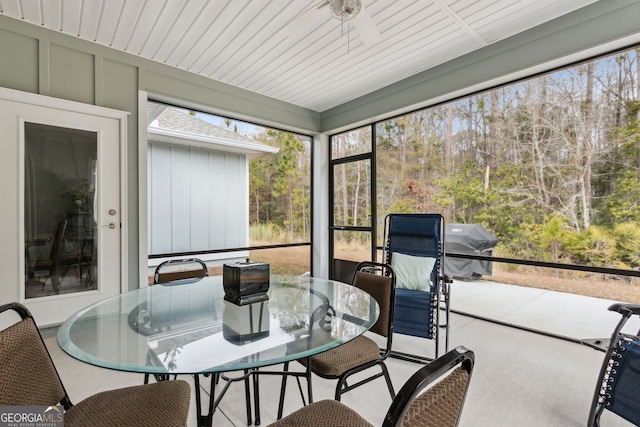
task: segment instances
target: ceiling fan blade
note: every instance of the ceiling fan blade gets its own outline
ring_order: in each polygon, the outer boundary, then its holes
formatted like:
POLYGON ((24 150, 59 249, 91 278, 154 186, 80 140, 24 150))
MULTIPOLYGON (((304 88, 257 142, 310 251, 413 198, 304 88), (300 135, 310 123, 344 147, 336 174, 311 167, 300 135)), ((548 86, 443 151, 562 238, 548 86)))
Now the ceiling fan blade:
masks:
POLYGON ((296 17, 281 29, 279 32, 286 37, 293 37, 298 35, 317 20, 326 17, 326 13, 322 8, 330 3, 328 1, 323 3, 318 6, 314 6, 306 10, 296 17))
POLYGON ((372 46, 378 43, 381 39, 381 35, 371 17, 366 9, 363 4, 362 9, 358 15, 353 21, 355 27, 363 41, 367 46, 372 46))

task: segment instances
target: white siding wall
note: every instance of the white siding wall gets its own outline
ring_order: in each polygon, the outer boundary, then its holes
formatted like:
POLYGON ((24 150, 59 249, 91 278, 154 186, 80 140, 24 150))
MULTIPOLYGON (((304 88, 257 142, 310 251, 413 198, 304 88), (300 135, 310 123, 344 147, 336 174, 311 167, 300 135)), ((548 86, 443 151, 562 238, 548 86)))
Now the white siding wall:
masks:
POLYGON ((148 246, 150 254, 160 254, 247 246, 248 242, 247 232, 248 224, 247 190, 248 184, 246 157, 242 155, 217 152, 181 146, 174 146, 150 141, 148 152, 148 181, 149 185, 148 216, 149 225, 148 246))

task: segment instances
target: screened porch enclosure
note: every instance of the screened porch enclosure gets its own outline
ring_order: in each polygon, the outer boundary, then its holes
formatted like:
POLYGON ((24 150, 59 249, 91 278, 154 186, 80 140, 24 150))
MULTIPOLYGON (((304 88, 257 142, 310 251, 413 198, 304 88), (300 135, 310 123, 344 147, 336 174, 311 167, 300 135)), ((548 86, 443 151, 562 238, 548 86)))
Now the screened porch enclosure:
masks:
MULTIPOLYGON (((154 102, 148 102, 148 194, 148 250, 150 255, 163 255, 169 259, 174 254, 211 251, 227 248, 241 248, 249 245, 249 209, 248 205, 249 171, 248 163, 250 159, 277 152, 278 150, 196 116, 194 112, 154 102)), ((206 260, 222 260, 231 258, 246 257, 246 252, 233 254, 203 255, 206 260)), ((158 264, 160 260, 151 260, 150 265, 158 264)))

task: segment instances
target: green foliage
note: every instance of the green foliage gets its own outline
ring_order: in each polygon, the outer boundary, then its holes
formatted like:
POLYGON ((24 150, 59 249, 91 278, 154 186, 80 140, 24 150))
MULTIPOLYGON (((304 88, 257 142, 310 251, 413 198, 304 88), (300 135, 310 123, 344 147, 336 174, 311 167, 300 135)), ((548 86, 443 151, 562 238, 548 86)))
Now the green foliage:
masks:
POLYGON ((518 254, 526 259, 539 259, 551 262, 560 262, 564 255, 562 251, 562 247, 571 231, 568 227, 565 219, 556 214, 550 214, 544 223, 524 223, 520 225, 520 230, 526 241, 519 242, 524 245, 524 249, 518 254))
POLYGON ((389 208, 388 213, 415 213, 415 204, 413 200, 400 199, 393 202, 393 203, 389 208))
MULTIPOLYGON (((638 113, 640 110, 640 100, 627 100, 626 105, 626 111, 627 109, 629 119, 633 121, 637 116, 638 118, 638 113)), ((637 127, 637 122, 636 125, 637 127)))
POLYGON ((287 236, 285 231, 280 227, 273 223, 268 223, 266 224, 251 224, 249 230, 250 238, 252 242, 282 242, 287 241, 287 236))
POLYGON ((564 250, 571 258, 573 262, 584 265, 614 266, 615 262, 616 248, 616 242, 609 229, 599 226, 591 226, 587 230, 581 231, 572 231, 568 233, 564 241, 564 250))
POLYGON ((540 259, 545 261, 573 263, 583 265, 594 265, 625 269, 632 269, 640 267, 640 222, 629 222, 621 223, 612 228, 593 226, 583 231, 577 231, 568 227, 565 219, 556 214, 551 214, 544 224, 522 224, 521 230, 527 241, 520 241, 522 245, 520 252, 512 254, 527 259, 540 259))
POLYGON ((484 189, 485 171, 480 169, 472 162, 468 161, 457 173, 446 179, 438 181, 441 192, 432 198, 444 208, 450 207, 454 212, 454 221, 464 223, 480 223, 493 232, 500 241, 500 249, 505 254, 527 258, 537 257, 541 252, 530 242, 527 228, 528 224, 538 224, 544 217, 544 213, 530 202, 528 195, 513 190, 522 179, 522 166, 505 164, 497 172, 493 174, 491 184, 487 190, 484 189))
POLYGON ((620 268, 631 268, 636 269, 640 268, 640 222, 636 221, 630 221, 616 225, 613 230, 612 234, 616 243, 616 260, 623 266, 620 268))
POLYGON ((437 185, 440 187, 441 191, 433 196, 434 201, 444 208, 449 207, 453 208, 462 222, 468 222, 484 207, 487 202, 487 195, 483 188, 482 174, 473 162, 467 161, 456 173, 445 179, 437 181, 437 185))
MULTIPOLYGON (((640 152, 640 122, 636 120, 632 120, 626 125, 616 130, 615 136, 618 138, 622 145, 623 153, 628 156, 637 156, 640 152)), ((635 102, 630 104, 637 114, 638 102, 635 102)))
POLYGON ((550 247, 561 244, 566 233, 566 228, 567 228, 565 220, 556 214, 551 214, 545 224, 540 229, 538 240, 542 247, 550 247))
POLYGON ((277 154, 263 157, 250 161, 250 220, 252 225, 270 224, 287 233, 286 238, 282 234, 274 241, 289 242, 309 239, 310 233, 310 161, 309 148, 293 134, 276 130, 266 130, 261 134, 252 136, 257 140, 280 149, 277 154))
POLYGON ((627 170, 622 172, 620 176, 616 179, 614 187, 616 190, 606 197, 602 204, 602 211, 600 215, 602 223, 610 225, 631 221, 640 221, 640 185, 636 172, 631 170, 627 170))

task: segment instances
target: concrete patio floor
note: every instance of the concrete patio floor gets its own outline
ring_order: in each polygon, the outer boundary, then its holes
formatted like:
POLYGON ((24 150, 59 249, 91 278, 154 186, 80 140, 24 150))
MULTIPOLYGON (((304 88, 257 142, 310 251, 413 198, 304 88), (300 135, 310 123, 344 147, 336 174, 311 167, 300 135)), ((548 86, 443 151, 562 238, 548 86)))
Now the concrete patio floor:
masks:
MULTIPOLYGON (((450 346, 463 345, 476 352, 476 363, 460 426, 585 426, 589 408, 603 353, 578 343, 581 339, 608 338, 619 318, 617 314, 608 312, 607 308, 613 301, 483 281, 455 281, 452 285, 452 310, 474 315, 451 314, 450 346), (484 320, 490 318, 519 327, 511 327, 484 320), (544 333, 535 333, 526 329, 538 330, 544 333)), ((73 359, 60 350, 53 336, 47 336, 46 341, 73 402, 102 390, 142 383, 143 375, 110 371, 90 366, 73 359)), ((343 396, 343 402, 359 412, 375 425, 380 425, 391 400, 383 380, 379 379, 343 396)), ((235 383, 230 388, 214 417, 214 426, 246 426, 244 391, 243 383, 235 383)), ((260 378, 261 424, 266 426, 276 418, 280 381, 279 377, 265 376, 260 378)), ((395 334, 394 350, 433 355, 433 341, 395 334)), ((391 358, 387 363, 396 392, 419 365, 391 358)), ((335 382, 313 377, 314 400, 333 397, 335 382)), ((294 380, 290 380, 285 407, 285 415, 302 405, 294 380)), ((619 426, 629 425, 604 413, 603 425, 619 426)), ((189 426, 195 425, 195 401, 193 394, 189 426)), ((181 376, 186 380, 193 384, 191 376, 181 376)), ((637 331, 637 322, 628 326, 637 331)), ((208 394, 208 380, 204 390, 208 394)))

